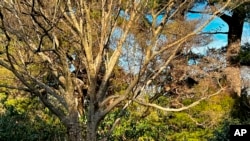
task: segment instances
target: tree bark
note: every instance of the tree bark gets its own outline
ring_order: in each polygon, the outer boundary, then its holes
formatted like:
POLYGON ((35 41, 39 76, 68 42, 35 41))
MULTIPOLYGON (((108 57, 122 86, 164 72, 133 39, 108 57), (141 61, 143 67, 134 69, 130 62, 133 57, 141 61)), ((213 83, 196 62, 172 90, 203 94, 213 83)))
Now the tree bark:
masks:
POLYGON ((88 121, 87 126, 87 136, 86 140, 89 141, 96 141, 97 139, 97 122, 96 124, 95 120, 91 121, 88 121))
POLYGON ((83 141, 83 139, 80 126, 79 122, 77 123, 72 123, 68 126, 70 127, 67 127, 68 140, 71 141, 83 141))
POLYGON ((227 56, 227 60, 230 65, 236 65, 234 64, 238 62, 233 62, 233 58, 238 55, 239 51, 240 53, 241 40, 241 36, 242 36, 244 20, 246 16, 246 14, 242 9, 241 11, 236 9, 233 13, 231 18, 230 21, 228 21, 229 30, 228 35, 228 41, 227 56))
POLYGON ((230 83, 231 88, 235 94, 236 93, 240 98, 241 94, 241 79, 240 66, 239 62, 236 62, 235 59, 236 55, 237 56, 240 51, 241 43, 241 36, 242 36, 244 20, 246 16, 246 12, 243 8, 242 5, 234 10, 232 16, 222 15, 221 18, 227 23, 229 27, 228 38, 228 43, 226 55, 227 62, 227 66, 225 70, 226 76, 227 74, 227 79, 230 83))
POLYGON ((81 126, 80 124, 77 110, 72 110, 74 111, 70 112, 68 117, 63 121, 62 121, 66 127, 67 128, 67 132, 68 140, 71 141, 83 141, 82 131, 81 126))
POLYGON ((97 116, 97 114, 96 110, 95 105, 94 103, 90 103, 89 108, 87 123, 87 135, 86 140, 89 141, 96 141, 97 139, 97 127, 99 120, 98 121, 96 114, 97 116))

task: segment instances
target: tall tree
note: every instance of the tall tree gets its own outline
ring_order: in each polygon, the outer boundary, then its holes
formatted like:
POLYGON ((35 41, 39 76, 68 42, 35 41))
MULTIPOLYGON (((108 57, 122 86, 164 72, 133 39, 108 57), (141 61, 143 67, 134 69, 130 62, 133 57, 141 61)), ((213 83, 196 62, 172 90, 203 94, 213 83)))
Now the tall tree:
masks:
MULTIPOLYGON (((228 26, 227 39, 228 37, 226 52, 227 68, 226 66, 225 72, 227 76, 228 80, 231 84, 232 91, 238 95, 239 97, 241 96, 241 92, 242 86, 241 81, 240 66, 239 62, 237 62, 235 58, 239 55, 241 45, 243 29, 244 22, 248 20, 249 18, 249 10, 250 2, 249 0, 245 0, 241 1, 242 0, 236 0, 231 3, 224 12, 219 13, 218 14, 217 16, 223 20, 228 26), (230 14, 228 14, 229 11, 230 14)), ((217 10, 217 8, 224 4, 224 1, 218 0, 206 0, 204 1, 197 1, 200 2, 205 2, 208 6, 212 12, 217 10)))
MULTIPOLYGON (((200 31, 220 12, 229 4, 230 0, 220 9, 214 12, 212 17, 194 30, 193 26, 185 29, 185 32, 177 33, 168 32, 174 20, 181 26, 185 25, 177 16, 190 6, 192 2, 171 0, 159 5, 157 1, 131 0, 127 1, 121 0, 117 1, 109 0, 95 1, 47 0, 5 1, 0 1, 0 14, 1 44, 3 48, 0 60, 0 65, 12 72, 15 77, 20 81, 22 85, 14 85, 10 87, 29 92, 33 95, 39 97, 40 101, 53 113, 57 116, 66 127, 68 132, 69 140, 78 141, 85 139, 89 141, 93 141, 97 140, 97 133, 98 125, 109 112, 116 107, 123 109, 133 101, 145 105, 145 103, 137 98, 153 83, 158 84, 162 82, 155 83, 161 74, 169 71, 169 66, 172 60, 181 52, 185 52, 191 46, 190 42, 197 37, 196 34, 200 31), (124 51, 124 47, 131 48, 135 54, 138 64, 137 70, 131 73, 127 73, 117 65, 121 57, 129 52, 124 51), (86 117, 86 124, 80 124, 79 117, 86 117), (122 84, 118 88, 114 82, 118 82, 122 84), (142 18, 149 14, 153 16, 150 18, 142 18)), ((184 110, 196 105, 202 100, 207 98, 203 98, 192 104, 178 109, 167 108, 163 110, 176 111, 184 110)), ((128 64, 134 61, 131 57, 127 57, 128 64)), ((158 107, 154 105, 146 104, 150 106, 158 107)), ((9 85, 2 86, 10 88, 9 85)), ((155 91, 153 95, 158 94, 155 91)))

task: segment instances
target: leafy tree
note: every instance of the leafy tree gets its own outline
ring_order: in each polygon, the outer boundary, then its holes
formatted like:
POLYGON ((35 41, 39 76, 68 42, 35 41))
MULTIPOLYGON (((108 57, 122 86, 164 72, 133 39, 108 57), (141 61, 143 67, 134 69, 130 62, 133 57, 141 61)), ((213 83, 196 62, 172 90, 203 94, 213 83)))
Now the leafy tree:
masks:
POLYGON ((8 141, 12 140, 16 141, 21 140, 27 140, 31 141, 40 140, 63 140, 65 137, 65 129, 56 117, 52 115, 48 110, 41 110, 42 106, 39 103, 37 99, 30 99, 27 97, 23 97, 25 96, 12 98, 10 94, 1 93, 1 109, 5 111, 0 112, 0 136, 1 140, 5 140, 8 141))
MULTIPOLYGON (((249 7, 250 1, 246 0, 247 1, 235 0, 230 4, 224 12, 217 13, 217 16, 223 20, 228 26, 229 30, 224 34, 227 34, 228 41, 227 42, 226 52, 227 68, 225 68, 225 72, 227 75, 228 82, 230 82, 231 83, 233 92, 238 94, 236 95, 240 96, 241 94, 241 88, 242 86, 241 81, 240 68, 239 62, 236 62, 234 58, 239 55, 240 51, 242 36, 242 34, 244 22, 247 22, 249 19, 249 7), (229 14, 227 13, 230 12, 229 14)), ((203 2, 201 3, 206 3, 207 7, 209 7, 208 11, 212 11, 210 12, 216 11, 218 7, 223 6, 224 2, 226 1, 218 0, 206 0, 204 1, 197 1, 198 3, 203 2)), ((223 33, 219 31, 217 32, 212 32, 208 34, 219 34, 223 33)), ((189 11, 192 12, 197 13, 197 12, 198 11, 189 11)), ((198 13, 203 13, 204 11, 202 12, 198 12, 198 13)), ((207 15, 209 12, 208 13, 205 12, 207 15)))
MULTIPOLYGON (((126 110, 126 113, 118 124, 119 124, 110 138, 110 140, 136 140, 134 139, 142 140, 183 140, 207 140, 212 138, 216 135, 215 130, 224 126, 224 121, 231 117, 230 113, 235 104, 233 99, 228 92, 220 92, 220 94, 215 96, 208 100, 203 101, 198 105, 185 111, 173 112, 167 110, 162 112, 162 109, 156 109, 143 106, 134 103, 132 104, 136 106, 132 106, 126 110)), ((217 90, 219 86, 214 82, 215 80, 211 81, 210 77, 203 80, 200 80, 199 84, 195 86, 195 90, 196 94, 192 95, 188 94, 188 95, 179 97, 179 103, 185 106, 191 103, 195 102, 200 95, 204 95, 209 91, 212 93, 217 90), (192 98, 186 98, 188 97, 194 97, 192 98), (207 92, 206 89, 209 89, 207 92)), ((153 102, 159 105, 164 105, 164 107, 171 107, 176 98, 167 95, 157 98, 159 99, 153 102)), ((226 128, 230 128, 227 124, 226 128)), ((228 133, 223 133, 226 135, 228 133)))

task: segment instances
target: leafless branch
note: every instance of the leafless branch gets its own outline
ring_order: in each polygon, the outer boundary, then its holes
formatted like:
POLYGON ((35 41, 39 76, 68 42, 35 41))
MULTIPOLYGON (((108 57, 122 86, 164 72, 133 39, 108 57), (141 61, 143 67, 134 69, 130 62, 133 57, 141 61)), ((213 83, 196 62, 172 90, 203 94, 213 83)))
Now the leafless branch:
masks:
POLYGON ((142 102, 141 100, 136 99, 132 100, 139 104, 146 106, 152 107, 157 109, 169 112, 178 112, 186 110, 191 108, 197 105, 201 102, 210 98, 211 97, 215 96, 221 93, 224 89, 225 88, 223 88, 219 90, 213 94, 210 95, 202 98, 187 106, 185 106, 180 108, 174 109, 176 108, 168 108, 160 106, 156 104, 142 102))
POLYGON ((228 32, 202 32, 200 33, 199 34, 199 35, 204 34, 209 34, 213 35, 218 34, 228 34, 228 32))

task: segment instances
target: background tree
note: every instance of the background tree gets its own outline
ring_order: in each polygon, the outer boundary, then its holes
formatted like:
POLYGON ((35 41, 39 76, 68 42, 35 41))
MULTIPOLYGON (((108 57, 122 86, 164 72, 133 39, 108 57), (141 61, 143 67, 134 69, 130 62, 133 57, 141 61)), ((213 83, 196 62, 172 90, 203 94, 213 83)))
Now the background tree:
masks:
MULTIPOLYGON (((241 95, 241 91, 242 87, 241 80, 240 65, 238 61, 237 63, 235 58, 236 58, 240 52, 241 45, 242 41, 242 37, 243 29, 244 22, 247 22, 249 18, 249 7, 250 1, 246 0, 245 1, 235 0, 237 1, 232 1, 232 3, 227 7, 226 11, 230 12, 228 13, 224 12, 218 13, 218 17, 222 19, 228 26, 228 32, 226 32, 228 40, 227 41, 226 54, 227 66, 224 71, 227 76, 228 81, 229 83, 230 81, 232 90, 240 97, 241 95)), ((217 10, 217 8, 224 4, 224 1, 218 0, 210 0, 206 1, 198 1, 199 4, 200 2, 204 3, 209 7, 208 12, 204 12, 207 13, 212 12, 217 10)), ((189 12, 196 13, 202 13, 205 11, 201 12, 193 11, 192 10, 189 12)), ((223 32, 218 32, 216 33, 208 33, 211 34, 219 34, 223 32)))

